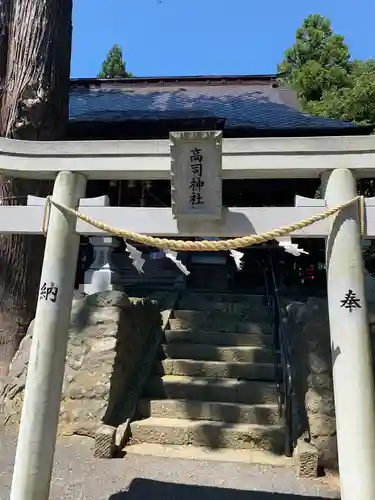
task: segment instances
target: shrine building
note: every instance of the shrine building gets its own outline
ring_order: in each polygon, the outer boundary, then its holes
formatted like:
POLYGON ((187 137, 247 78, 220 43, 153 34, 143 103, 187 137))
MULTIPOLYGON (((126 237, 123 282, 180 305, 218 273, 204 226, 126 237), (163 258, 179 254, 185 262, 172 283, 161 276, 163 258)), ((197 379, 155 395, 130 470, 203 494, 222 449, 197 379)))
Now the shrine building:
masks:
MULTIPOLYGON (((166 140, 172 131, 221 130, 224 138, 269 138, 346 136, 369 135, 372 131, 372 126, 362 126, 307 114, 300 111, 295 92, 279 85, 277 75, 248 75, 244 76, 208 76, 133 78, 127 79, 72 79, 70 90, 70 117, 67 137, 72 141, 93 140, 101 141, 122 140, 166 140)), ((241 206, 293 206, 295 194, 313 198, 319 186, 319 179, 287 178, 263 179, 223 179, 223 205, 228 207, 241 206)), ((154 207, 171 206, 170 180, 136 181, 92 181, 88 182, 87 197, 108 195, 111 206, 133 206, 154 207)), ((124 245, 119 241, 112 260, 117 270, 118 278, 122 285, 146 282, 163 281, 167 284, 176 277, 176 268, 168 261, 148 261, 144 276, 139 276, 124 253, 124 245)), ((215 288, 226 288, 231 286, 227 267, 227 255, 214 254, 210 257, 206 255, 185 256, 192 271, 190 283, 198 288, 209 283, 215 288), (199 264, 205 264, 205 272, 199 264)), ((284 260, 288 269, 286 283, 291 285, 303 280, 309 266, 314 265, 318 274, 324 263, 324 243, 320 240, 304 240, 311 254, 298 260, 301 269, 296 269, 296 259, 287 255, 284 260)), ((246 264, 242 273, 235 273, 235 286, 242 288, 257 288, 263 281, 259 264, 260 247, 254 247, 245 253, 246 264)), ((81 247, 91 250, 85 264, 80 263, 77 284, 82 283, 84 270, 93 260, 91 247, 81 247)), ((321 273, 320 284, 325 287, 325 273, 321 273)), ((149 253, 153 249, 142 249, 149 253)))

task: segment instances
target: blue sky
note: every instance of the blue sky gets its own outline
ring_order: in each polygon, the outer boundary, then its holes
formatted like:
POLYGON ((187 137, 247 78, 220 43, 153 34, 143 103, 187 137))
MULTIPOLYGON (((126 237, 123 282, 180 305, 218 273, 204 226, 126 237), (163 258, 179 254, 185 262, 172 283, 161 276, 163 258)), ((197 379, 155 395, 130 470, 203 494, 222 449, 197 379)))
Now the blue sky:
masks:
POLYGON ((344 35, 354 59, 375 57, 375 0, 172 0, 127 0, 74 0, 73 23, 72 77, 95 77, 109 49, 116 42, 122 47, 127 64, 127 70, 138 76, 261 74, 273 74, 285 51, 293 42, 295 31, 309 13, 318 13, 330 18, 335 32, 344 35))

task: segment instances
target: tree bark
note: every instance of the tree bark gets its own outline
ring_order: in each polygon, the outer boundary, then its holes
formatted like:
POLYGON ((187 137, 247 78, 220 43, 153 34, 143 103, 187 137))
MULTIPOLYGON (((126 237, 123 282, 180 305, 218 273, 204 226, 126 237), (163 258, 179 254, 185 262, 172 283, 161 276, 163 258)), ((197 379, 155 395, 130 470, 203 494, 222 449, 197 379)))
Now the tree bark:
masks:
MULTIPOLYGON (((2 38, 7 40, 6 48, 0 45, 0 59, 4 49, 7 56, 0 111, 0 135, 8 138, 26 140, 58 140, 64 138, 68 117, 72 0, 0 0, 1 15, 9 15, 8 31, 2 38), (6 14, 3 5, 11 3, 11 11, 6 14)), ((37 296, 44 245, 44 238, 40 236, 0 235, 0 392, 8 372, 9 365, 28 326, 35 313, 37 296)), ((50 184, 42 181, 7 178, 0 176, 0 204, 26 204, 28 194, 44 196, 50 191, 50 184)))
POLYGON ((10 16, 10 12, 11 0, 0 0, 0 103, 2 96, 5 79, 7 62, 8 42, 8 37, 10 16))

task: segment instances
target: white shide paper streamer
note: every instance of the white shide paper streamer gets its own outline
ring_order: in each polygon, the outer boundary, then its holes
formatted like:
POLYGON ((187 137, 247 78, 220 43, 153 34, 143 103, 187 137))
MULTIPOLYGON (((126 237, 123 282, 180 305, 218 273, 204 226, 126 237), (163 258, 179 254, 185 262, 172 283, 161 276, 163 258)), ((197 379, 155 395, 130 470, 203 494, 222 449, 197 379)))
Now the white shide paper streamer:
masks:
POLYGON ((292 243, 291 238, 292 237, 284 237, 277 239, 279 243, 279 246, 283 247, 285 251, 297 257, 301 255, 301 254, 305 254, 308 255, 309 253, 302 249, 298 247, 298 244, 292 243))
POLYGON ((138 250, 138 249, 131 245, 125 240, 124 240, 126 248, 126 250, 129 254, 130 257, 132 261, 132 263, 136 270, 140 273, 144 273, 143 268, 145 261, 142 256, 142 252, 138 250))
MULTIPOLYGON (((158 250, 150 255, 151 260, 158 260, 165 257, 171 260, 182 273, 188 276, 190 272, 184 264, 177 258, 178 252, 167 250, 158 250)), ((142 252, 125 241, 126 250, 129 254, 133 265, 139 273, 144 273, 143 267, 145 262, 142 252)), ((279 246, 283 247, 285 251, 295 256, 299 256, 302 254, 307 254, 309 253, 297 246, 299 245, 292 242, 290 237, 282 237, 277 239, 279 243, 279 246)), ((231 249, 229 252, 235 263, 237 270, 240 271, 243 269, 244 263, 243 261, 244 253, 231 249)), ((214 238, 207 237, 205 238, 199 238, 209 240, 214 238)))
POLYGON ((187 268, 181 261, 177 259, 178 252, 167 250, 165 252, 165 257, 166 257, 171 260, 175 264, 177 268, 181 270, 182 273, 188 276, 189 274, 190 276, 190 272, 187 268))
MULTIPOLYGON (((165 258, 167 258, 171 260, 176 266, 176 267, 186 275, 189 275, 190 273, 184 264, 178 259, 177 258, 178 253, 169 250, 165 250, 165 251, 160 249, 150 254, 150 259, 153 260, 159 260, 165 258)), ((136 252, 138 252, 137 249, 136 252)))
MULTIPOLYGON (((240 271, 243 269, 244 263, 242 260, 244 253, 231 249, 229 252, 231 256, 234 260, 237 270, 240 271)), ((201 240, 213 241, 222 239, 226 239, 224 238, 216 237, 212 237, 206 236, 208 237, 202 237, 198 238, 201 240)))
POLYGON ((244 262, 242 260, 244 253, 234 250, 229 250, 229 252, 231 256, 234 260, 237 270, 240 271, 243 269, 244 262))

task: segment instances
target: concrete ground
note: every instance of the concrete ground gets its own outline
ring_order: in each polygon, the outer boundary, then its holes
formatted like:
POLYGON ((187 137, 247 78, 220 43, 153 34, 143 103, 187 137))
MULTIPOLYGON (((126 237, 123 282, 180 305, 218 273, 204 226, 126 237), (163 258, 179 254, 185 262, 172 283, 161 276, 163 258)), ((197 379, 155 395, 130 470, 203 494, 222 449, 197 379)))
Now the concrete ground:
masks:
MULTIPOLYGON (((330 488, 328 482, 321 479, 307 480, 297 479, 291 468, 275 467, 223 461, 192 460, 135 455, 130 455, 122 459, 102 460, 93 458, 91 450, 92 440, 77 437, 63 439, 57 444, 54 472, 51 490, 51 500, 143 500, 149 499, 160 500, 245 500, 310 500, 339 498, 338 492, 330 488)), ((15 433, 0 431, 0 500, 9 499, 9 493, 16 442, 15 433)))

